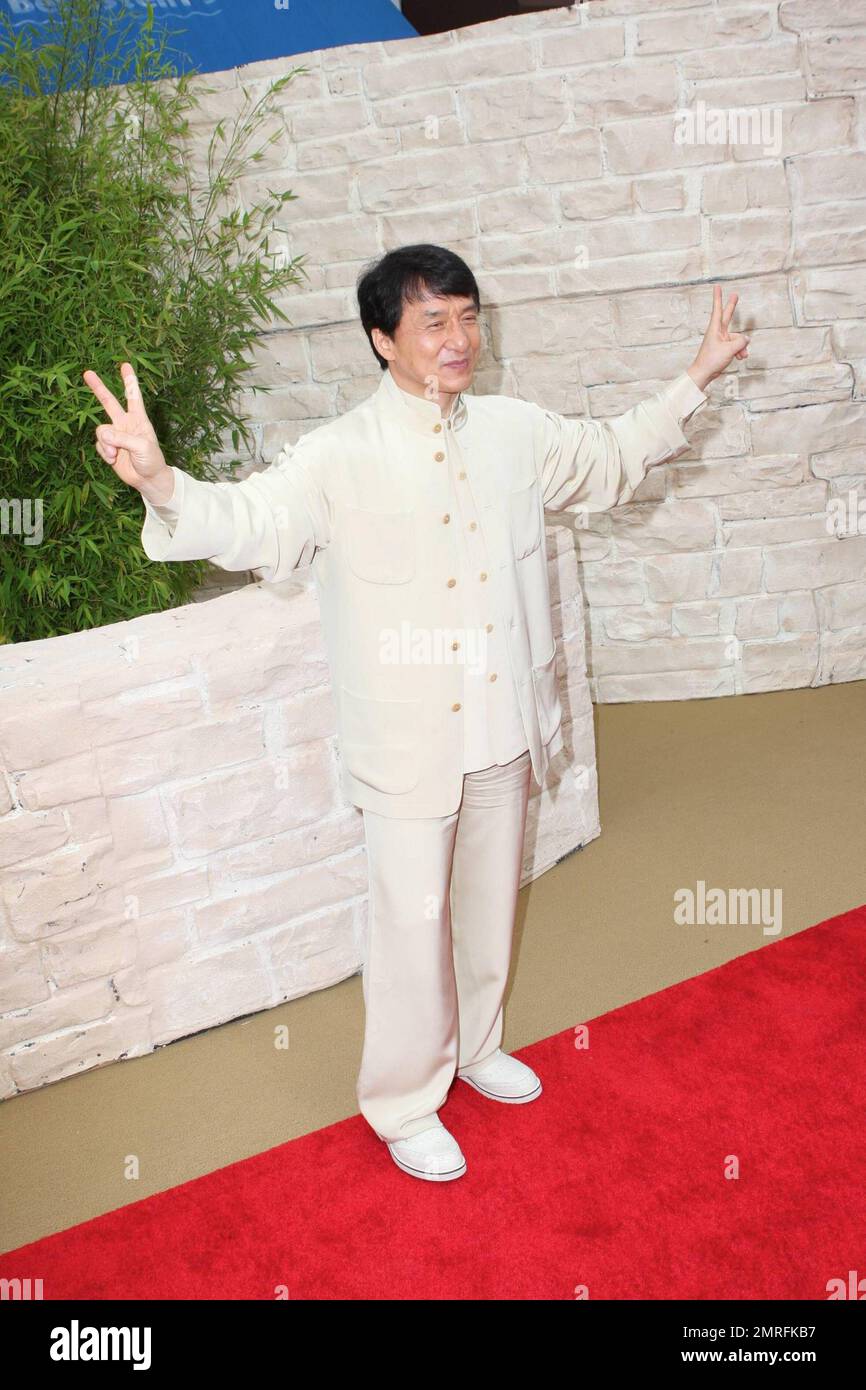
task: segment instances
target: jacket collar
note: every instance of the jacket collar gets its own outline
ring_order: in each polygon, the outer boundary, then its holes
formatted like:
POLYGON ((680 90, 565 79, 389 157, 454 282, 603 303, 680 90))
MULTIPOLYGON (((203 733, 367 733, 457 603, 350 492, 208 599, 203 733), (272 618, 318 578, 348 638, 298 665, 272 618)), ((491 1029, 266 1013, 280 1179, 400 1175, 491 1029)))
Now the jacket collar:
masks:
POLYGON ((396 414, 405 425, 414 431, 427 435, 433 432, 435 426, 448 424, 455 429, 461 429, 469 415, 464 393, 460 392, 454 400, 450 414, 443 415, 437 400, 433 400, 404 391, 397 383, 387 367, 382 374, 382 380, 374 395, 377 404, 388 409, 390 413, 396 414))

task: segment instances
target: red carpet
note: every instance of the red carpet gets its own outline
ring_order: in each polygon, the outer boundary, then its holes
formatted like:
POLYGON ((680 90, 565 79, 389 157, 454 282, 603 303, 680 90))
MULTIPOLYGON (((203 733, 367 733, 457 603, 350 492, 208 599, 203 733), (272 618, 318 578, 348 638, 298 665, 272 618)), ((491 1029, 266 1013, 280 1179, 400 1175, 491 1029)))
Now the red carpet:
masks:
POLYGON ((360 1115, 2 1256, 0 1276, 44 1278, 44 1298, 273 1299, 282 1284, 292 1299, 573 1299, 584 1284, 591 1299, 828 1299, 827 1280, 865 1273, 866 1099, 866 905, 597 1019, 589 1025, 590 1049, 576 1050, 571 1029, 518 1051, 540 1073, 545 1089, 539 1100, 524 1106, 497 1105, 457 1080, 440 1114, 467 1156, 468 1173, 452 1184, 423 1183, 400 1172, 360 1115), (732 1155, 739 1163, 739 1178, 725 1178, 732 1155))

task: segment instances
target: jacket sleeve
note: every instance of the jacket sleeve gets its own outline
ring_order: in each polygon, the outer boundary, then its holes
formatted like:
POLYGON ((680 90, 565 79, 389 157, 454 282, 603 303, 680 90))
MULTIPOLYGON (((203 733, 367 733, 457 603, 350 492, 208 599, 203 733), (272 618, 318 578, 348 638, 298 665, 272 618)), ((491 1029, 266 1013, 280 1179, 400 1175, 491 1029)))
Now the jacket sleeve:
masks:
POLYGON ((537 407, 535 446, 537 472, 542 483, 545 508, 554 512, 577 507, 591 513, 608 511, 629 501, 651 467, 684 449, 689 443, 681 424, 706 405, 708 399, 685 370, 665 387, 617 417, 608 420, 572 419, 537 407))
POLYGON ((324 548, 330 541, 331 515, 325 489, 326 445, 315 429, 291 445, 286 444, 269 467, 241 481, 205 482, 172 465, 176 486, 168 502, 156 505, 146 501, 141 543, 147 557, 158 562, 206 559, 228 572, 249 570, 266 582, 280 582, 296 569, 309 564, 318 548, 324 548))

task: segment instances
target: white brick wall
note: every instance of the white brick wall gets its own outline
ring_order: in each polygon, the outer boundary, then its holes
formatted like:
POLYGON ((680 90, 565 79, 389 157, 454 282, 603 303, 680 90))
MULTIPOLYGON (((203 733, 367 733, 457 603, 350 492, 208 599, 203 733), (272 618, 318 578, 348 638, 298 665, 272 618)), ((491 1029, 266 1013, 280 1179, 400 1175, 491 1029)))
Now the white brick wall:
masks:
MULTIPOLYGON (((354 282, 369 258, 409 240, 441 241, 466 257, 481 284, 489 332, 476 390, 518 394, 570 415, 613 416, 670 379, 691 361, 708 319, 714 277, 738 292, 751 356, 709 387, 713 405, 687 426, 694 449, 651 472, 630 506, 597 518, 588 530, 552 526, 549 541, 567 727, 562 779, 531 802, 523 882, 599 832, 590 694, 599 701, 690 698, 827 683, 866 676, 866 27, 860 0, 596 0, 578 8, 506 19, 445 35, 342 48, 211 75, 194 130, 199 165, 213 126, 290 66, 310 67, 278 97, 277 140, 231 193, 244 206, 268 186, 293 188, 270 244, 307 257, 307 279, 281 302, 292 324, 260 335, 256 381, 278 389, 246 398, 261 467, 283 443, 368 396, 381 377, 357 317, 354 282), (703 112, 704 126, 677 140, 684 108, 703 112), (707 139, 718 111, 727 113, 723 144, 707 139), (834 530, 832 506, 846 508, 847 534, 834 530)), ((366 892, 362 816, 338 796, 333 713, 314 593, 305 571, 295 585, 246 587, 211 601, 64 638, 0 648, 0 815, 3 875, 0 926, 0 1096, 23 1091, 330 984, 360 969, 366 892)))
MULTIPOLYGON (((309 279, 281 302, 294 327, 263 334, 258 345, 259 380, 278 389, 247 404, 260 423, 258 467, 289 439, 367 396, 380 377, 357 317, 354 282, 367 260, 400 243, 429 239, 447 244, 470 261, 482 288, 487 330, 476 390, 518 394, 566 414, 608 417, 624 410, 689 365, 706 326, 715 278, 740 295, 737 323, 751 334, 750 355, 709 386, 712 405, 687 426, 693 450, 650 474, 632 504, 575 535, 586 598, 588 667, 593 700, 676 699, 820 684, 866 676, 866 325, 866 8, 861 1, 592 0, 583 6, 504 19, 444 35, 328 50, 299 59, 310 67, 279 98, 281 140, 234 192, 242 207, 275 177, 299 196, 282 211, 276 236, 291 255, 307 255, 309 279), (687 110, 701 119, 682 131, 687 110)), ((287 64, 270 61, 218 76, 219 92, 204 99, 199 152, 211 122, 266 85, 287 64)))

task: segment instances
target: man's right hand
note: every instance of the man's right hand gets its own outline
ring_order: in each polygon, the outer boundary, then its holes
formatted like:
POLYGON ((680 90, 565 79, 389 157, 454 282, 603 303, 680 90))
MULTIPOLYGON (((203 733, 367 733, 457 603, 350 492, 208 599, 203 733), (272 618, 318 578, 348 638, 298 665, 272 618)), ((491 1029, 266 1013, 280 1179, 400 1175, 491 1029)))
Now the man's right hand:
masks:
POLYGON ((84 380, 105 409, 112 423, 96 427, 96 450, 123 481, 136 489, 149 501, 156 504, 167 502, 174 492, 174 476, 163 455, 154 430, 144 408, 140 389, 131 364, 122 362, 120 370, 124 382, 127 406, 125 410, 95 372, 89 369, 83 373, 84 380))

